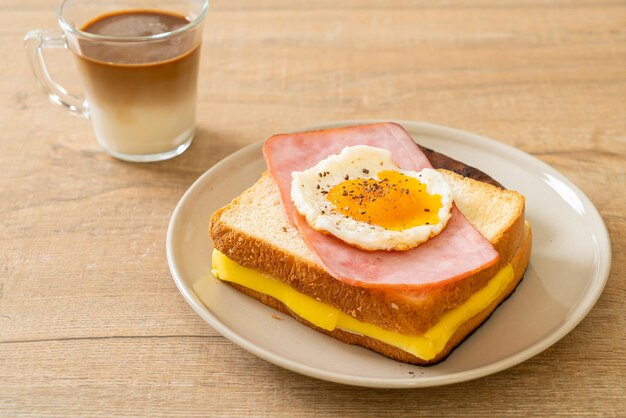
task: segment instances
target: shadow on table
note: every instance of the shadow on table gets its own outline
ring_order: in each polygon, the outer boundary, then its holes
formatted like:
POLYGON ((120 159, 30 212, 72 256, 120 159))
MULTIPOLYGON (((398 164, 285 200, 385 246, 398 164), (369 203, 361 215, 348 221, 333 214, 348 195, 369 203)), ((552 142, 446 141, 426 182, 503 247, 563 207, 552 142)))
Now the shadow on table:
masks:
POLYGON ((213 131, 204 127, 198 127, 195 137, 188 149, 181 155, 166 161, 151 163, 135 163, 120 161, 117 162, 126 166, 129 171, 137 171, 146 172, 152 174, 156 177, 162 176, 167 176, 168 182, 179 181, 189 185, 189 180, 193 180, 212 166, 241 147, 241 143, 236 141, 225 133, 221 132, 213 131))

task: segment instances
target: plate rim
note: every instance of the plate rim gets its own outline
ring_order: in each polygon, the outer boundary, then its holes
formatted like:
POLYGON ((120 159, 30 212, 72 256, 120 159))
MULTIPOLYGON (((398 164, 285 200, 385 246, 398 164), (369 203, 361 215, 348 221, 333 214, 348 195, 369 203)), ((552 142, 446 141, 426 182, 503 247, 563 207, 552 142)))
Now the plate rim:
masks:
POLYGON ((298 132, 372 123, 389 122, 399 123, 409 131, 434 131, 446 136, 453 136, 466 142, 468 138, 473 142, 498 148, 500 152, 513 153, 549 172, 575 192, 589 210, 585 215, 595 217, 604 242, 600 243, 594 242, 594 252, 597 256, 599 268, 594 271, 591 284, 573 308, 563 323, 557 329, 530 346, 502 359, 474 369, 454 373, 428 377, 380 378, 353 376, 318 369, 284 357, 258 346, 230 329, 215 317, 199 300, 190 287, 186 286, 174 260, 173 251, 173 236, 179 215, 191 195, 212 173, 256 148, 261 148, 265 140, 256 141, 234 152, 209 168, 192 183, 179 200, 170 218, 166 236, 166 253, 168 265, 173 280, 185 300, 198 315, 221 335, 252 354, 266 361, 297 373, 323 380, 355 386, 382 388, 411 388, 440 386, 472 380, 499 372, 519 364, 539 354, 560 340, 577 326, 589 313, 601 295, 609 278, 612 259, 612 248, 607 227, 598 210, 584 192, 565 176, 548 164, 529 154, 512 146, 484 136, 454 128, 436 124, 395 119, 356 119, 324 122, 308 127, 291 131, 298 132), (607 250, 605 255, 599 250, 603 245, 607 250))

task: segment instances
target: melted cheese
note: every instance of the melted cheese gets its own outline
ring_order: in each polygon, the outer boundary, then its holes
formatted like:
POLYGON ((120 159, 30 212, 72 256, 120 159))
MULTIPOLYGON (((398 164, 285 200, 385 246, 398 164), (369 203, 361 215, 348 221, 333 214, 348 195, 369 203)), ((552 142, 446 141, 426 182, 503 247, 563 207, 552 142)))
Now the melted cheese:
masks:
POLYGON ((280 301, 296 314, 320 328, 330 331, 338 329, 366 336, 396 347, 424 360, 431 360, 441 352, 456 330, 465 322, 489 306, 506 288, 514 278, 513 268, 509 263, 493 277, 484 288, 476 292, 461 305, 444 313, 439 322, 421 335, 406 335, 383 329, 375 325, 362 322, 325 303, 298 292, 286 284, 258 271, 244 267, 231 260, 218 250, 214 250, 212 259, 213 265, 213 274, 221 280, 232 282, 275 298, 280 301))

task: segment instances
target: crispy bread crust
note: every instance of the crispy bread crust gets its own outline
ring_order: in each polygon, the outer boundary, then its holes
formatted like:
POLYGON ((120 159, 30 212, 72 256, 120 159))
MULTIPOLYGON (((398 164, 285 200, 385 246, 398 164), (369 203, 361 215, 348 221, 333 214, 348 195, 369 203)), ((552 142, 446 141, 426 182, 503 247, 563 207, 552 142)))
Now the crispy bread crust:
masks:
POLYGON ((482 324, 486 321, 499 305, 511 295, 522 279, 530 257, 532 242, 532 235, 530 224, 527 223, 525 236, 518 249, 510 260, 514 271, 514 279, 507 287, 504 292, 485 309, 474 316, 459 327, 443 349, 434 359, 426 361, 400 349, 368 337, 355 334, 338 329, 330 331, 319 328, 294 313, 281 302, 272 297, 233 283, 227 283, 243 293, 248 295, 277 310, 293 317, 300 322, 316 330, 343 342, 350 344, 362 346, 392 359, 408 363, 424 366, 434 365, 446 359, 451 352, 482 324))
POLYGON ((431 163, 434 168, 442 168, 456 173, 462 176, 493 185, 502 189, 505 189, 502 185, 490 176, 474 167, 453 159, 445 155, 425 147, 418 145, 419 147, 431 163))

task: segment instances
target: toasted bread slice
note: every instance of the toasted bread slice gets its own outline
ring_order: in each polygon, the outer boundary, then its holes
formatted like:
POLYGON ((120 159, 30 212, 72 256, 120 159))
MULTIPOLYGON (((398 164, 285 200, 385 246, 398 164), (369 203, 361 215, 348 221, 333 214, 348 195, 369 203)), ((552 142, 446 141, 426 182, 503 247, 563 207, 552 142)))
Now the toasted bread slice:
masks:
POLYGON ((404 291, 369 289, 348 285, 337 280, 328 274, 318 262, 317 256, 308 248, 285 214, 277 187, 272 178, 266 173, 250 188, 212 216, 210 226, 210 234, 216 247, 229 258, 242 266, 261 271, 287 284, 296 290, 347 313, 362 322, 374 324, 384 329, 410 335, 419 335, 434 325, 445 311, 459 305, 475 292, 483 287, 513 256, 519 248, 525 236, 524 221, 524 197, 520 194, 462 176, 446 170, 440 170, 452 187, 456 204, 472 225, 492 243, 500 255, 500 260, 497 264, 463 280, 416 291, 404 291))
POLYGON ((267 295, 234 283, 228 283, 241 292, 258 300, 274 309, 287 314, 310 327, 345 343, 362 346, 392 359, 408 363, 425 366, 437 364, 443 360, 460 344, 483 323, 484 323, 501 303, 509 297, 521 280, 523 276, 530 257, 532 238, 532 234, 530 224, 526 222, 524 230, 524 237, 520 244, 509 261, 512 267, 514 275, 513 279, 496 299, 491 302, 487 307, 464 322, 452 335, 442 350, 433 358, 429 360, 422 359, 401 349, 387 344, 379 340, 339 329, 329 331, 318 327, 299 316, 278 300, 267 295))

